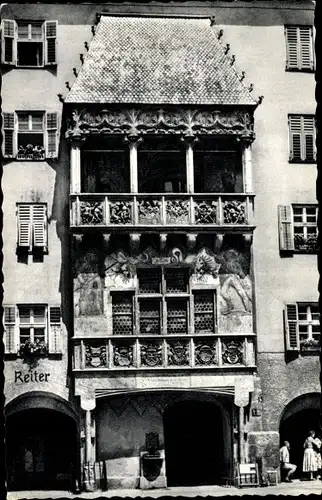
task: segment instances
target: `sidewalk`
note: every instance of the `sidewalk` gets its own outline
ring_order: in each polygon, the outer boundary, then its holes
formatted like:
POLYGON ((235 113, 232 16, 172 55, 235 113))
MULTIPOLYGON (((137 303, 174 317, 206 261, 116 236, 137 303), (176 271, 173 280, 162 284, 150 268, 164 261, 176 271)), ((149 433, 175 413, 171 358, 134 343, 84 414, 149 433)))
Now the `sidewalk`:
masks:
POLYGON ((258 496, 273 495, 293 496, 314 494, 315 495, 321 495, 322 491, 322 481, 295 481, 291 483, 282 483, 276 486, 245 488, 239 489, 235 487, 210 486, 188 487, 174 487, 162 489, 148 490, 111 490, 103 492, 99 491, 89 493, 81 493, 76 495, 66 491, 33 491, 9 492, 7 496, 7 500, 38 499, 49 499, 62 498, 73 499, 78 498, 82 499, 109 498, 117 497, 122 498, 142 498, 147 497, 154 498, 183 496, 192 498, 197 496, 206 497, 211 496, 216 497, 254 495, 258 496))

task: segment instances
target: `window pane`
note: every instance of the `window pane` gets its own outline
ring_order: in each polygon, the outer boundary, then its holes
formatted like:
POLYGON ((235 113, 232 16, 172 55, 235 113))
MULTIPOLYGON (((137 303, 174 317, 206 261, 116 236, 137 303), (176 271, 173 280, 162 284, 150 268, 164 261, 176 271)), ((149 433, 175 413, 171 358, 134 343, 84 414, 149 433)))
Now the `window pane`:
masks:
POLYGON ((140 300, 139 304, 140 324, 140 334, 160 334, 160 307, 161 305, 160 300, 140 300))
POLYGON ((28 23, 19 23, 18 26, 18 38, 21 39, 28 39, 28 34, 29 30, 28 25, 29 27, 28 23))
POLYGON ((28 131, 29 129, 29 115, 25 113, 19 113, 18 116, 18 130, 21 131, 28 131))
POLYGON ((167 299, 167 334, 182 334, 187 333, 187 299, 167 299))
POLYGON ((43 306, 37 306, 33 308, 34 319, 34 323, 41 324, 45 323, 45 307, 43 306))
POLYGON ((317 234, 317 229, 316 227, 312 227, 308 226, 307 229, 307 233, 311 235, 313 235, 317 234))
POLYGON ((137 271, 139 283, 139 293, 160 293, 161 287, 161 273, 160 269, 140 269, 137 271))
POLYGON ((304 234, 303 225, 302 227, 300 226, 294 226, 294 234, 296 235, 300 234, 298 235, 302 235, 304 234))
POLYGON ((33 22, 31 26, 31 38, 34 39, 42 39, 42 27, 43 23, 41 22, 33 22))
POLYGON ((166 293, 183 293, 187 292, 188 279, 188 275, 185 269, 165 269, 166 293))
POLYGON ((43 328, 35 328, 34 331, 34 342, 39 341, 44 341, 45 339, 45 329, 43 328))
POLYGON ((30 328, 20 328, 20 342, 22 343, 29 339, 30 337, 30 328))
POLYGON ((214 313, 213 292, 199 292, 194 294, 194 321, 195 333, 214 333, 214 313))
POLYGON ((301 325, 300 323, 299 328, 299 333, 306 333, 307 335, 308 331, 308 325, 301 325))
POLYGON ((43 129, 43 114, 41 113, 37 114, 32 114, 32 130, 35 131, 42 131, 43 129))
POLYGON ((19 317, 20 323, 27 324, 31 323, 30 322, 30 307, 24 306, 19 306, 19 317))
POLYGON ((113 327, 113 334, 130 335, 133 333, 133 309, 132 294, 121 293, 119 294, 112 294, 112 305, 113 327))
POLYGON ((316 334, 320 334, 320 325, 312 325, 312 332, 316 334))

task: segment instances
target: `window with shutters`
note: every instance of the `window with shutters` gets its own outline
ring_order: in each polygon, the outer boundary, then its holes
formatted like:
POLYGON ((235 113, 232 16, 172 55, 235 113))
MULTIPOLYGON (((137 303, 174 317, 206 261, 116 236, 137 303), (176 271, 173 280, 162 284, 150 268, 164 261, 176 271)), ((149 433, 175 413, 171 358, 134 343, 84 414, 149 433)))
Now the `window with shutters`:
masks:
POLYGON ((27 346, 32 350, 34 354, 57 354, 62 352, 61 345, 61 310, 60 306, 50 306, 42 304, 20 304, 18 305, 4 306, 4 316, 3 314, 5 354, 23 354, 23 349, 27 346))
POLYGON ((317 303, 299 303, 287 304, 285 308, 285 319, 286 347, 288 351, 320 351, 320 317, 319 308, 317 303))
POLYGON ((17 214, 18 236, 17 246, 19 252, 26 252, 30 253, 36 251, 47 252, 48 247, 47 242, 47 208, 46 204, 32 203, 33 204, 25 203, 17 204, 17 214))
POLYGON ((310 253, 314 254, 318 253, 318 231, 317 227, 318 207, 316 204, 311 204, 307 205, 301 204, 296 204, 292 205, 282 205, 278 206, 279 218, 280 251, 290 253, 310 253))
POLYGON ((58 154, 58 116, 56 112, 30 111, 18 111, 14 113, 3 113, 3 134, 4 138, 3 145, 3 156, 7 158, 15 158, 19 160, 39 161, 48 158, 57 158, 58 154))
POLYGON ((301 162, 314 163, 316 160, 316 132, 315 117, 311 115, 289 115, 288 119, 289 125, 289 143, 290 147, 289 160, 297 163, 301 162))
POLYGON ((16 21, 12 20, 2 20, 2 63, 4 64, 21 67, 37 68, 57 64, 57 21, 30 21, 20 20, 16 21))
POLYGON ((313 38, 313 30, 311 26, 285 26, 286 52, 286 70, 291 71, 314 71, 314 61, 313 38))

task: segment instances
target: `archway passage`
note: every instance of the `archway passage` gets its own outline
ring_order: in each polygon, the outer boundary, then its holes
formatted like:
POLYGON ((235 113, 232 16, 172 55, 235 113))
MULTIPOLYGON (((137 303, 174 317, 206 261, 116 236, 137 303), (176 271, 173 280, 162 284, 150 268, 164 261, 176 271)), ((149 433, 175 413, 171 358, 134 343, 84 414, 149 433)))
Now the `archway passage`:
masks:
POLYGON ((223 423, 221 410, 215 403, 196 401, 183 401, 175 403, 166 409, 164 415, 164 428, 165 450, 167 482, 168 486, 186 486, 216 484, 224 474, 224 452, 223 423))
POLYGON ((316 434, 321 436, 319 423, 320 413, 318 408, 304 408, 306 409, 299 410, 294 413, 289 415, 282 419, 280 427, 280 433, 281 445, 286 439, 290 444, 290 459, 297 467, 294 477, 302 477, 303 475, 302 469, 303 463, 303 456, 304 450, 303 448, 304 442, 310 430, 315 430, 316 434))
POLYGON ((55 410, 36 408, 38 409, 29 409, 12 414, 6 419, 7 474, 8 490, 17 490, 57 489, 62 490, 70 489, 74 479, 77 451, 77 432, 75 420, 55 410))

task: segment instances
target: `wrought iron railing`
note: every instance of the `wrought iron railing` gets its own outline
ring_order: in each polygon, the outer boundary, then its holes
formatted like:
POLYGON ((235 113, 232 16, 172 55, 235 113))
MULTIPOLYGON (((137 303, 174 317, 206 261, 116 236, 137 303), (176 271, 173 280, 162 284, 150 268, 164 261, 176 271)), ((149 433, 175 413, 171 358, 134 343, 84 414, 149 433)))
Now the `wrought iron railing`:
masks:
POLYGON ((71 226, 157 226, 192 225, 200 226, 215 225, 225 225, 230 226, 251 225, 253 220, 253 205, 254 195, 246 194, 178 194, 109 194, 85 194, 71 195, 71 226))
POLYGON ((166 337, 161 335, 157 338, 153 336, 136 337, 130 336, 115 336, 94 338, 74 338, 74 370, 81 370, 89 369, 110 370, 143 369, 172 369, 240 367, 255 367, 254 342, 254 334, 227 335, 216 335, 196 336, 186 335, 166 337))

